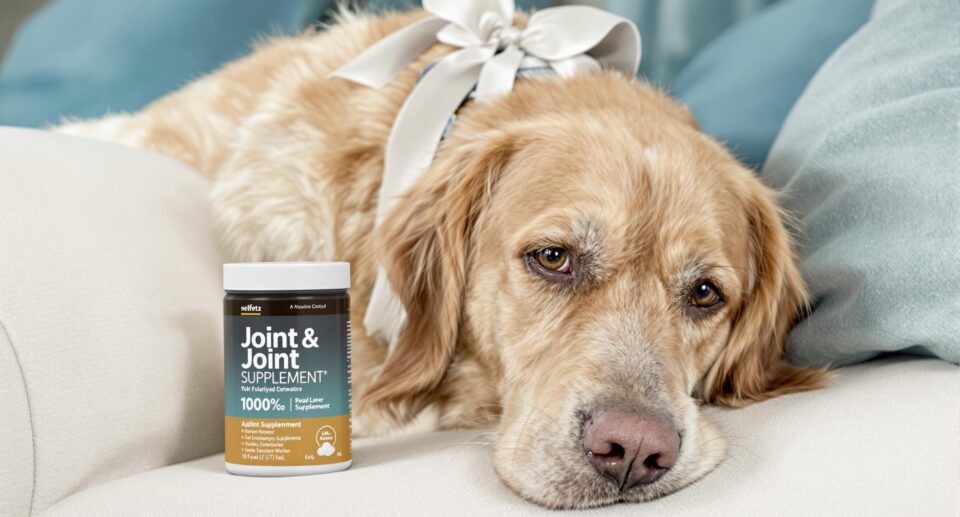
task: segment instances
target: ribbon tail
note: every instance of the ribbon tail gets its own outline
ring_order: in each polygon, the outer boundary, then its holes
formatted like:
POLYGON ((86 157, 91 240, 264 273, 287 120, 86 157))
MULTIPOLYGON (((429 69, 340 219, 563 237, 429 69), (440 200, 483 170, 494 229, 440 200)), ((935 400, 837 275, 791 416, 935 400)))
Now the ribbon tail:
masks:
POLYGON ((340 77, 373 88, 380 88, 389 82, 408 65, 436 43, 436 33, 450 22, 436 17, 429 17, 394 32, 380 40, 329 75, 329 77, 340 77))
POLYGON ((519 66, 524 57, 525 53, 514 45, 511 45, 495 56, 483 66, 477 83, 476 98, 478 102, 486 102, 500 95, 505 94, 512 90, 519 66))
POLYGON ((476 84, 483 63, 492 56, 494 49, 490 47, 471 47, 454 52, 441 60, 421 78, 402 106, 396 117, 389 136, 384 155, 384 170, 377 215, 377 222, 382 221, 392 208, 398 195, 403 193, 430 165, 450 116, 454 113, 476 84))
POLYGON ((377 274, 373 288, 371 292, 363 324, 368 335, 387 345, 388 351, 392 351, 393 347, 406 320, 406 312, 401 301, 393 290, 385 271, 382 266, 377 269, 377 274))
MULTIPOLYGON (((391 129, 385 152, 385 161, 376 221, 378 225, 389 214, 399 195, 406 191, 430 165, 448 120, 475 86, 483 63, 492 56, 495 49, 488 47, 471 47, 452 53, 443 59, 421 78, 401 108, 391 129)), ((406 313, 381 266, 378 270, 364 322, 367 333, 392 348, 406 320, 406 313)))

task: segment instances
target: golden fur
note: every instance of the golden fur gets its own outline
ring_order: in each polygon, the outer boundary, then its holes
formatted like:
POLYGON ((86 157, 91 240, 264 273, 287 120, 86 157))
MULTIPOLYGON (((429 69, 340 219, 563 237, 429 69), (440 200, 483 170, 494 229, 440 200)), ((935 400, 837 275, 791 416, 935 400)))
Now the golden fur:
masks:
POLYGON ((393 119, 423 66, 452 49, 438 43, 383 89, 372 89, 326 76, 373 42, 425 15, 415 12, 377 16, 348 14, 325 32, 269 41, 251 54, 135 113, 67 124, 57 130, 117 141, 169 154, 195 167, 213 181, 212 206, 229 260, 348 260, 353 266, 352 320, 362 322, 378 264, 384 266, 410 317, 391 353, 354 326, 354 392, 359 395, 357 426, 367 432, 385 432, 419 414, 431 415, 440 428, 496 425, 495 466, 503 481, 525 498, 550 507, 586 507, 622 500, 645 500, 675 491, 704 475, 721 462, 724 447, 716 427, 697 410, 701 401, 737 406, 820 385, 824 373, 791 367, 782 360, 783 339, 807 298, 773 193, 698 128, 687 109, 652 87, 610 71, 567 79, 518 79, 514 92, 495 102, 464 107, 430 170, 404 195, 384 225, 373 228, 385 144, 393 119), (668 413, 684 439, 677 464, 657 482, 621 492, 591 469, 580 448, 584 412, 601 403, 668 413), (544 246, 562 246, 578 254, 582 269, 574 283, 560 286, 534 274, 525 261, 528 251, 544 246), (724 290, 725 302, 713 315, 692 317, 684 303, 691 283, 708 277, 724 290))

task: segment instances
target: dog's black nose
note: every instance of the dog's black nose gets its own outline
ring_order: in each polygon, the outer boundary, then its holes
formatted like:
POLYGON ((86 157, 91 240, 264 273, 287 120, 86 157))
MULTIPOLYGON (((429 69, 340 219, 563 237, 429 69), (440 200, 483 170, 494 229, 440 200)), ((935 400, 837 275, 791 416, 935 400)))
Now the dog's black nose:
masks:
POLYGON ((653 482, 676 463, 680 449, 680 438, 673 425, 661 418, 645 414, 620 411, 604 411, 594 413, 584 426, 583 449, 594 467, 599 473, 613 481, 623 491, 635 486, 653 482))

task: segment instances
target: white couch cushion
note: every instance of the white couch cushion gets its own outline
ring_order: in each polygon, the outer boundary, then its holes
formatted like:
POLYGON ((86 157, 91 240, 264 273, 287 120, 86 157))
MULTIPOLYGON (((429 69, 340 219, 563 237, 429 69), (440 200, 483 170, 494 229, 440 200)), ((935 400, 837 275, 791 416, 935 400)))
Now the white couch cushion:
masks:
POLYGON ((207 183, 189 168, 152 153, 85 139, 29 130, 0 128, 0 382, 0 515, 17 516, 41 510, 78 490, 115 478, 222 451, 222 381, 219 255, 212 238, 205 203, 207 183))
MULTIPOLYGON (((783 397, 741 410, 708 409, 723 426, 730 445, 730 457, 713 473, 692 486, 666 498, 639 505, 616 505, 597 511, 583 512, 589 515, 899 515, 958 515, 960 504, 960 368, 941 361, 929 359, 898 359, 878 361, 839 370, 834 384, 825 390, 783 397)), ((83 491, 54 506, 45 516, 158 515, 479 515, 531 514, 558 515, 521 500, 499 482, 491 466, 491 452, 479 431, 460 431, 413 436, 355 440, 354 466, 346 472, 295 478, 244 478, 227 475, 219 455, 136 475, 83 491)))

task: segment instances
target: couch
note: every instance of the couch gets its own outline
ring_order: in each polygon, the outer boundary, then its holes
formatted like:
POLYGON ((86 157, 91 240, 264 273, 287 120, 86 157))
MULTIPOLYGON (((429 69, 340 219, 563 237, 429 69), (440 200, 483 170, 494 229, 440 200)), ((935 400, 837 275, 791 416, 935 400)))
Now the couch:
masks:
MULTIPOLYGON (((205 206, 207 183, 188 167, 151 152, 35 130, 0 128, 0 434, 0 516, 34 515, 491 515, 551 513, 519 498, 498 481, 491 464, 490 430, 466 430, 355 439, 353 467, 344 472, 293 478, 247 478, 228 475, 222 465, 222 378, 220 257, 205 206)), ((729 456, 713 473, 680 492, 650 503, 611 506, 582 513, 593 515, 958 515, 960 504, 960 368, 931 358, 891 356, 835 371, 831 385, 820 391, 783 397, 738 410, 705 408, 721 425, 729 444, 729 456)))

